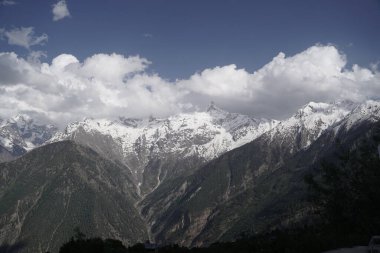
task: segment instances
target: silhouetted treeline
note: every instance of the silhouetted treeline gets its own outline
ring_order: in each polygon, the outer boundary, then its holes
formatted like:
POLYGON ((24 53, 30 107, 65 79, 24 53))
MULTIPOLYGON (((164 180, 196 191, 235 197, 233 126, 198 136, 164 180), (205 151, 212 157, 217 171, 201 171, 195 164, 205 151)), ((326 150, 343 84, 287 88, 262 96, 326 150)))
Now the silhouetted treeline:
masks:
POLYGON ((367 244, 369 240, 367 236, 357 237, 350 237, 348 234, 334 235, 323 229, 318 227, 307 227, 303 228, 272 231, 272 232, 240 239, 234 242, 221 242, 212 244, 208 247, 200 248, 188 248, 175 245, 159 246, 156 248, 145 248, 145 243, 139 243, 128 248, 124 247, 120 241, 107 239, 103 240, 99 238, 81 239, 72 239, 61 247, 59 253, 74 253, 78 252, 85 253, 143 253, 147 252, 168 253, 247 253, 302 253, 306 252, 311 253, 320 253, 327 250, 344 246, 351 246, 356 245, 349 242, 358 241, 367 244))
POLYGON ((112 239, 106 239, 104 240, 100 238, 88 238, 77 228, 74 229, 75 236, 71 238, 69 242, 66 243, 60 248, 59 253, 99 253, 122 253, 127 252, 127 248, 120 241, 112 239))
POLYGON ((14 253, 18 252, 24 248, 25 248, 26 244, 25 242, 16 242, 18 243, 10 244, 4 244, 0 245, 0 253, 14 253))

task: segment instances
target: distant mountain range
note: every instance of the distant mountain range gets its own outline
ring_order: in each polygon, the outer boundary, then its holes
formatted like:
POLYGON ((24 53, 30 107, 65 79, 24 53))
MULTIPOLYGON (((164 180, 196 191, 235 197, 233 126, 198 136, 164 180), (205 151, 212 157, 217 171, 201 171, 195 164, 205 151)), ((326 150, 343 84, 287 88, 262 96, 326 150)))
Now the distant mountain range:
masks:
POLYGON ((20 115, 22 114, 16 116, 9 119, 0 119, 0 161, 7 161, 20 156, 31 150, 44 144, 53 137, 52 136, 59 130, 55 126, 35 123, 33 119, 27 115, 20 115))
POLYGON ((11 243, 22 240, 27 241, 26 251, 49 250, 57 251, 58 247, 71 236, 71 229, 78 225, 86 234, 119 239, 128 244, 149 239, 161 243, 177 243, 188 246, 206 245, 219 240, 232 240, 244 232, 257 232, 303 222, 309 214, 311 207, 306 200, 303 176, 325 159, 329 157, 339 140, 339 145, 354 146, 356 142, 370 135, 373 127, 378 125, 380 117, 380 102, 370 100, 359 104, 348 101, 332 103, 310 103, 301 108, 291 117, 282 121, 259 119, 224 111, 213 104, 204 112, 181 114, 164 119, 87 119, 69 124, 62 132, 52 125, 39 124, 26 115, 0 120, 0 201, 0 244, 6 242, 11 243))

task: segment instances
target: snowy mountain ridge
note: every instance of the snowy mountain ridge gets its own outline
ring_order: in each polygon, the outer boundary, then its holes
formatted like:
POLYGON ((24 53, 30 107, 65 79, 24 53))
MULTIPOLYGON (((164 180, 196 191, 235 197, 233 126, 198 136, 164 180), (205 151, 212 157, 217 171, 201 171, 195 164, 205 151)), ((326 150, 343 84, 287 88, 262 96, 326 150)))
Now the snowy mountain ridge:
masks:
POLYGON ((123 156, 127 156, 142 148, 148 150, 150 154, 179 154, 183 156, 198 156, 206 160, 211 160, 225 152, 241 146, 252 141, 265 133, 272 139, 281 135, 282 139, 295 137, 302 132, 308 133, 300 137, 300 148, 306 148, 327 129, 333 126, 338 129, 343 123, 347 129, 354 126, 356 122, 367 120, 379 120, 379 101, 368 100, 359 104, 349 101, 342 101, 331 103, 319 103, 311 102, 302 107, 290 118, 280 121, 274 120, 258 119, 236 113, 230 113, 223 110, 211 103, 207 110, 203 112, 183 113, 162 119, 151 118, 143 119, 120 118, 116 120, 100 119, 93 119, 89 118, 76 122, 68 124, 64 131, 59 131, 55 126, 40 124, 24 113, 8 119, 0 119, 0 145, 15 155, 20 155, 36 147, 49 143, 70 139, 74 139, 80 130, 90 136, 94 134, 108 136, 122 151, 123 156))
MULTIPOLYGON (((262 222, 262 211, 276 206, 276 211, 288 210, 290 198, 298 201, 299 183, 304 173, 300 170, 307 169, 303 164, 308 163, 325 151, 330 152, 326 147, 335 142, 335 137, 355 138, 356 133, 365 138, 368 129, 374 125, 368 123, 380 121, 380 101, 371 100, 358 104, 347 101, 333 103, 309 103, 299 109, 294 115, 282 121, 256 119, 248 116, 227 112, 212 104, 205 112, 183 113, 163 119, 88 119, 68 124, 65 130, 57 131, 53 126, 45 126, 35 122, 29 116, 19 115, 11 119, 0 119, 0 162, 6 161, 7 149, 16 155, 13 159, 34 148, 44 144, 58 142, 38 149, 10 163, 3 163, 3 182, 12 182, 10 194, 14 188, 21 195, 14 195, 12 205, 5 198, 5 203, 10 206, 4 216, 2 234, 10 238, 18 238, 14 231, 15 224, 23 229, 19 231, 33 231, 48 215, 54 214, 58 225, 65 209, 83 205, 86 208, 72 209, 73 224, 78 222, 77 217, 87 218, 79 222, 87 223, 90 214, 83 216, 81 210, 100 211, 97 217, 108 217, 109 210, 119 210, 114 225, 121 228, 120 231, 131 224, 147 232, 149 238, 195 246, 203 240, 218 240, 225 231, 240 231, 240 224, 252 224, 248 222, 262 222), (131 223, 125 225, 118 221, 126 219, 124 217, 141 218, 141 225, 131 223), (219 230, 221 222, 227 221, 224 232, 219 230), (122 198, 128 194, 128 203, 120 205, 122 198), (222 155, 223 153, 248 143, 247 145, 222 155), (88 209, 101 203, 102 208, 88 209), (295 158, 303 162, 299 168, 295 158), (230 221, 231 213, 238 214, 230 221), (14 174, 14 183, 8 176, 14 174), (210 158, 220 157, 209 163, 210 158), (286 195, 285 201, 277 201, 286 195), (28 224, 32 229, 24 230, 28 224), (59 142, 73 139, 73 142, 59 142), (27 215, 32 212, 39 215, 27 215), (11 173, 16 170, 22 173, 11 173)), ((56 231, 49 228, 46 229, 48 235, 56 231)), ((108 231, 110 222, 105 224, 108 231)))
POLYGON ((15 116, 8 119, 0 119, 0 145, 12 153, 16 153, 21 154, 26 152, 46 143, 58 130, 56 127, 50 124, 47 125, 36 122, 29 116, 25 114, 19 114, 15 116))
POLYGON ((71 140, 90 147, 100 154, 112 160, 116 160, 124 164, 131 172, 139 193, 150 192, 159 186, 164 179, 185 173, 190 173, 203 163, 215 158, 228 151, 241 146, 253 140, 277 125, 278 121, 262 119, 258 120, 248 116, 227 112, 211 104, 205 112, 182 113, 163 119, 150 118, 146 119, 132 119, 120 118, 116 120, 100 119, 87 119, 69 124, 64 131, 56 133, 49 143, 67 140, 71 140))
MULTIPOLYGON (((347 100, 330 103, 322 103, 310 102, 298 110, 294 115, 287 119, 280 122, 275 128, 271 129, 268 133, 271 139, 280 139, 284 140, 287 139, 289 143, 294 143, 298 145, 297 149, 305 149, 322 134, 325 130, 338 124, 356 109, 362 105, 347 100), (297 139, 297 141, 293 140, 297 139)), ((380 103, 374 101, 374 103, 380 103)))
POLYGON ((350 114, 343 121, 340 125, 344 126, 346 130, 348 130, 356 125, 361 122, 366 121, 372 122, 376 122, 380 120, 380 101, 368 100, 354 108, 350 114))
POLYGON ((134 151, 137 147, 136 143, 143 142, 147 149, 159 152, 170 153, 179 153, 186 156, 197 155, 207 160, 217 157, 222 153, 247 143, 251 141, 275 126, 279 122, 262 119, 258 120, 247 116, 234 113, 229 113, 218 108, 214 105, 211 105, 206 112, 183 113, 164 119, 128 119, 122 118, 113 121, 105 119, 86 119, 82 121, 69 124, 63 132, 59 132, 48 142, 54 142, 72 138, 80 128, 90 134, 96 132, 105 135, 111 136, 113 140, 121 146, 125 155, 134 151))

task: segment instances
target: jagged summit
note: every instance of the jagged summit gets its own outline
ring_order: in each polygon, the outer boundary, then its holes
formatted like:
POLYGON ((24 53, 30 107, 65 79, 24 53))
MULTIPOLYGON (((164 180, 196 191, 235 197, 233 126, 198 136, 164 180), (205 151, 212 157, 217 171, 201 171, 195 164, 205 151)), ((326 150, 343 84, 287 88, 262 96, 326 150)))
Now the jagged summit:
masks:
POLYGON ((309 115, 313 113, 324 112, 325 112, 333 105, 328 103, 322 103, 310 102, 307 104, 299 109, 295 115, 295 117, 301 118, 309 115))
MULTIPOLYGON (((25 114, 20 114, 8 119, 0 119, 0 145, 9 151, 19 155, 24 153, 47 142, 53 142, 70 139, 107 139, 107 145, 113 145, 123 160, 130 156, 138 156, 140 164, 145 164, 151 155, 162 156, 169 154, 178 154, 185 157, 196 156, 206 160, 212 159, 227 151, 238 147, 252 141, 264 133, 269 132, 271 136, 277 135, 288 136, 303 136, 300 146, 305 148, 326 129, 341 121, 350 114, 350 118, 346 123, 348 128, 361 119, 375 119, 379 113, 378 106, 379 102, 370 100, 360 104, 347 100, 342 100, 331 103, 311 102, 302 107, 291 117, 282 121, 258 119, 245 115, 228 112, 218 107, 214 102, 210 103, 206 111, 189 113, 182 113, 162 119, 150 118, 141 119, 121 117, 115 120, 89 118, 68 124, 64 131, 59 132, 55 126, 39 124, 31 117, 25 114)), ((96 144, 103 149, 105 144, 96 144)))
POLYGON ((323 132, 339 123, 347 117, 357 105, 350 101, 341 101, 339 102, 328 103, 318 102, 320 103, 311 102, 300 108, 294 115, 287 119, 282 121, 273 129, 269 133, 272 139, 281 140, 284 144, 291 143, 288 145, 293 145, 291 151, 295 152, 300 149, 305 149, 311 145, 323 132))
POLYGON ((363 103, 357 105, 353 111, 353 113, 359 113, 363 115, 374 115, 379 116, 380 112, 380 101, 376 100, 368 100, 363 103))
POLYGON ((333 114, 336 110, 352 111, 358 104, 352 101, 346 100, 342 100, 344 101, 338 101, 329 103, 319 102, 310 102, 299 109, 294 116, 294 117, 301 118, 306 118, 313 114, 333 114))
MULTIPOLYGON (((145 142, 151 145, 159 140, 166 139, 169 132, 179 134, 184 130, 182 141, 190 142, 196 136, 209 136, 212 131, 210 142, 211 147, 204 147, 205 153, 198 148, 192 152, 200 152, 202 156, 212 158, 229 149, 237 147, 253 140, 263 133, 275 127, 276 131, 285 132, 292 128, 303 128, 311 130, 316 129, 320 132, 342 119, 351 111, 355 112, 355 116, 350 117, 352 122, 364 115, 376 114, 376 107, 379 102, 370 100, 360 104, 347 100, 342 100, 331 103, 311 102, 302 107, 291 118, 279 122, 274 120, 258 119, 236 113, 230 113, 220 108, 212 101, 205 112, 183 113, 164 119, 157 119, 153 118, 141 119, 120 117, 116 120, 86 118, 81 121, 70 123, 63 132, 56 134, 50 142, 61 140, 67 138, 80 128, 89 133, 97 132, 101 134, 109 136, 120 143, 124 151, 131 150, 137 140, 145 137, 145 142)), ((27 151, 46 142, 58 131, 54 125, 46 125, 40 124, 27 114, 19 114, 8 119, 0 119, 0 144, 10 150, 15 145, 19 145, 27 151)), ((183 150, 183 145, 175 144, 176 150, 183 150)), ((179 139, 173 142, 181 142, 179 139)))
POLYGON ((1 119, 0 117, 0 126, 11 125, 17 126, 18 129, 24 131, 38 127, 42 127, 41 126, 52 129, 57 129, 55 128, 57 127, 52 124, 46 124, 37 120, 29 115, 24 113, 20 113, 16 115, 7 119, 1 119))
POLYGON ((343 120, 342 124, 336 127, 337 129, 343 126, 348 130, 353 127, 359 123, 364 121, 375 122, 380 120, 380 101, 370 100, 368 100, 363 103, 359 104, 356 105, 356 106, 348 116, 347 118, 343 120))
POLYGON ((12 121, 16 123, 22 123, 29 124, 33 122, 33 120, 29 115, 25 114, 18 114, 15 116, 10 118, 9 121, 12 121))
POLYGON ((206 110, 206 112, 227 112, 217 106, 216 105, 214 101, 211 101, 208 106, 206 110))
POLYGON ((0 122, 0 145, 15 156, 21 155, 30 150, 43 144, 53 136, 58 130, 55 126, 51 125, 46 125, 35 122, 35 120, 29 116, 25 114, 19 114, 15 116, 1 121, 0 122))
POLYGON ((333 123, 338 121, 344 118, 347 114, 351 112, 355 105, 354 103, 341 102, 327 103, 322 103, 310 102, 304 106, 300 109, 291 117, 289 119, 282 122, 283 125, 293 126, 294 125, 301 125, 309 129, 312 129, 321 125, 331 126, 333 123))

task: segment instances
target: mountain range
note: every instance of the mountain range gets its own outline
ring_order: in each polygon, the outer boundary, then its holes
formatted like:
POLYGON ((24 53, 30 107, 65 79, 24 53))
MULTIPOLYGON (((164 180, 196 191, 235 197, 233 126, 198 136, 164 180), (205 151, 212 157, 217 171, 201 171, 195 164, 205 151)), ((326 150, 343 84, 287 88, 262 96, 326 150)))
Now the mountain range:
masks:
POLYGON ((331 155, 338 144, 353 148, 359 140, 367 138, 380 119, 380 102, 369 100, 362 103, 343 101, 331 103, 308 103, 289 118, 281 121, 255 118, 225 111, 212 104, 205 112, 183 113, 163 119, 150 118, 142 119, 119 118, 114 120, 89 118, 69 124, 62 132, 56 126, 40 124, 27 115, 21 115, 8 119, 0 119, 0 236, 0 244, 26 241, 25 253, 41 250, 56 252, 61 244, 70 238, 72 228, 78 226, 88 235, 117 238, 127 244, 148 240, 162 244, 175 243, 187 246, 202 246, 218 241, 234 240, 244 233, 254 233, 305 222, 313 207, 307 200, 303 177, 331 155))

